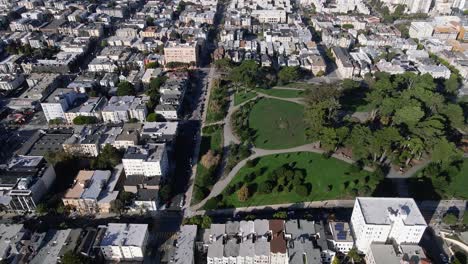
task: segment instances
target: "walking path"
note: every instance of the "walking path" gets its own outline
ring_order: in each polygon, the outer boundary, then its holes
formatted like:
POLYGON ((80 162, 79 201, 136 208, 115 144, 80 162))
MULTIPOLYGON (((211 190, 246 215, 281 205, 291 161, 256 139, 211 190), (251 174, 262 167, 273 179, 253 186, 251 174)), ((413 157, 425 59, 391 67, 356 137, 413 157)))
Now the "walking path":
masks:
POLYGON ((280 90, 294 90, 303 91, 307 89, 303 88, 291 87, 279 86, 274 86, 276 87, 272 87, 271 89, 280 90))
POLYGON ((295 103, 302 105, 305 105, 303 98, 288 98, 278 97, 270 95, 257 91, 256 92, 257 94, 262 97, 273 99, 281 100, 290 102, 295 103))
MULTIPOLYGON (((222 192, 228 185, 237 174, 241 168, 245 165, 247 161, 257 158, 270 155, 290 153, 301 152, 312 152, 320 154, 324 153, 324 151, 320 149, 315 148, 316 144, 312 143, 292 148, 285 149, 269 150, 271 149, 252 148, 253 154, 238 163, 226 176, 221 178, 213 187, 209 195, 203 200, 199 203, 191 207, 191 210, 196 211, 202 208, 206 202, 208 200, 222 193, 222 192)), ((340 155, 334 154, 331 157, 341 160, 350 164, 354 163, 354 161, 340 155)), ((364 170, 365 169, 370 171, 372 169, 365 166, 364 170)))
POLYGON ((468 252, 468 245, 465 244, 457 240, 446 237, 446 235, 448 235, 449 234, 441 231, 440 233, 442 238, 446 241, 452 244, 454 244, 458 246, 463 249, 467 254, 468 252))

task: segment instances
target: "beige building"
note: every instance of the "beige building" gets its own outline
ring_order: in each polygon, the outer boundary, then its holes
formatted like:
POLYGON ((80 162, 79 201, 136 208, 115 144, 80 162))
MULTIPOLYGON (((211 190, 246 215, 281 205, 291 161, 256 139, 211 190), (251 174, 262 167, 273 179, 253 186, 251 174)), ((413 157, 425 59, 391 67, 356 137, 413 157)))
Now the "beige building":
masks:
POLYGON ((81 214, 109 213, 111 211, 112 203, 117 198, 119 191, 115 190, 121 174, 122 174, 122 167, 120 164, 113 172, 100 170, 92 171, 83 170, 79 172, 74 181, 73 186, 69 188, 62 199, 64 205, 71 207, 71 209, 81 214))
POLYGON ((175 62, 188 63, 186 64, 193 63, 197 64, 199 55, 199 47, 198 42, 192 41, 193 42, 182 43, 171 41, 169 41, 166 45, 164 49, 165 63, 175 62))

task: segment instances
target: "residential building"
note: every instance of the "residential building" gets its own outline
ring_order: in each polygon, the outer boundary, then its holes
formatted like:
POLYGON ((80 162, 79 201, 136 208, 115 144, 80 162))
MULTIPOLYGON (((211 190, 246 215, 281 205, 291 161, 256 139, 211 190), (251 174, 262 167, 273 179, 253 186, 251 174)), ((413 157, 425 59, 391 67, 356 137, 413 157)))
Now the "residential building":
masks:
POLYGON ((0 90, 4 90, 9 91, 14 90, 21 86, 25 80, 23 75, 21 74, 0 74, 0 90))
POLYGON ((104 97, 95 97, 93 98, 89 98, 82 104, 74 108, 70 109, 66 112, 64 113, 66 122, 69 124, 73 124, 73 120, 77 117, 80 116, 95 117, 97 121, 102 119, 101 112, 104 107, 107 103, 107 99, 104 97))
POLYGON ((356 241, 356 247, 367 255, 369 251, 372 243, 385 243, 390 240, 394 240, 398 244, 418 244, 427 226, 427 225, 417 205, 413 199, 409 198, 370 198, 358 197, 356 199, 351 218, 351 225, 356 241))
POLYGON ((26 239, 30 232, 26 230, 22 224, 0 224, 0 261, 13 260, 21 254, 20 250, 22 246, 22 241, 26 239))
POLYGON ((170 257, 169 256, 170 263, 179 264, 195 264, 194 252, 196 235, 197 235, 197 225, 182 225, 180 229, 177 233, 177 237, 175 241, 175 245, 174 250, 170 257))
POLYGON ((434 29, 430 22, 420 21, 414 21, 413 23, 412 21, 409 30, 409 36, 412 38, 421 39, 425 38, 429 38, 432 36, 434 29))
POLYGON ((129 120, 134 118, 144 123, 147 113, 147 109, 144 101, 140 97, 130 96, 112 96, 109 101, 107 105, 103 108, 102 113, 102 117, 104 122, 115 123, 128 122, 129 120))
POLYGON ((122 167, 120 164, 113 172, 100 170, 90 171, 83 170, 79 172, 71 188, 69 188, 62 199, 64 205, 71 207, 73 211, 83 214, 110 213, 112 205, 112 202, 116 200, 119 192, 116 188, 116 186, 122 173, 122 167))
POLYGON ((329 239, 332 243, 335 249, 335 251, 340 252, 347 254, 354 246, 354 240, 349 224, 345 222, 330 222, 329 225, 329 229, 331 233, 331 239, 329 239))
POLYGON ((143 146, 137 146, 129 147, 125 153, 122 160, 126 175, 143 175, 147 177, 158 176, 164 178, 168 175, 169 171, 169 163, 167 155, 167 150, 165 144, 150 144, 143 146))
POLYGON ((183 43, 172 41, 168 41, 164 48, 164 52, 165 64, 173 62, 177 62, 190 64, 193 63, 196 65, 198 64, 199 54, 199 47, 200 49, 199 43, 195 41, 183 43))
POLYGON ((177 106, 173 105, 168 105, 158 104, 155 109, 155 113, 160 115, 164 117, 164 119, 169 120, 177 120, 178 118, 178 113, 179 111, 177 106))
POLYGON ((302 220, 287 220, 285 226, 285 238, 287 242, 287 247, 289 259, 287 263, 292 264, 315 263, 322 263, 321 249, 317 248, 314 248, 313 241, 315 236, 317 235, 314 222, 310 221, 302 220))
POLYGON ((117 136, 121 134, 123 130, 121 126, 93 125, 86 125, 77 128, 72 136, 63 142, 62 146, 64 151, 75 155, 92 156, 96 157, 100 152, 103 147, 107 144, 114 145, 116 140, 117 136))
POLYGON ((73 106, 76 101, 79 97, 79 96, 74 90, 65 88, 58 88, 47 97, 41 104, 45 116, 47 121, 57 119, 65 121, 65 112, 73 106))
POLYGON ((416 245, 404 245, 372 244, 369 253, 365 256, 366 263, 371 264, 399 263, 404 264, 430 264, 431 262, 426 256, 424 250, 420 246, 416 245))
POLYGON ((63 230, 49 230, 45 233, 34 233, 30 240, 30 248, 34 248, 33 256, 31 260, 27 263, 36 264, 49 263, 53 263, 60 262, 61 256, 62 258, 66 251, 73 250, 77 244, 81 233, 81 229, 65 229, 63 230))
POLYGON ((47 163, 42 156, 17 156, 13 158, 6 164, 5 169, 0 170, 0 206, 5 210, 15 212, 30 212, 35 210, 37 205, 43 197, 50 189, 55 180, 56 175, 53 167, 47 163))
POLYGON ((145 254, 149 236, 147 224, 137 224, 115 223, 109 223, 107 227, 103 227, 105 231, 100 243, 100 248, 103 255, 106 260, 121 261, 142 261, 145 254))
POLYGON ((286 241, 284 237, 284 226, 285 224, 284 220, 274 219, 276 220, 269 220, 269 229, 271 230, 270 251, 270 264, 287 264, 289 259, 287 250, 286 241))
POLYGON ((336 60, 335 61, 339 72, 342 78, 351 78, 353 77, 355 72, 355 68, 352 61, 351 60, 349 53, 346 49, 338 47, 333 47, 332 49, 332 53, 336 60))
POLYGON ((142 138, 157 143, 162 143, 171 142, 176 139, 178 128, 178 122, 145 122, 142 129, 141 134, 142 138))

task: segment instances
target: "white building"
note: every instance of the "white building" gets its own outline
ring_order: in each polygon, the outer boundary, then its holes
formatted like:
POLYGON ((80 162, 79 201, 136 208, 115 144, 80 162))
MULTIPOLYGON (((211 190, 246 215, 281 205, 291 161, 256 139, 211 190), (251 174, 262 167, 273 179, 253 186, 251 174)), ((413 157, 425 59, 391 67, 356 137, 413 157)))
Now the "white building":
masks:
POLYGON ((8 91, 13 90, 21 86, 25 80, 23 75, 21 74, 0 74, 0 90, 6 90, 8 91))
POLYGON ((411 22, 411 24, 409 30, 409 36, 412 38, 420 39, 424 38, 428 38, 432 36, 434 29, 432 25, 428 22, 422 21, 414 21, 416 22, 411 22))
POLYGON ((349 224, 345 222, 330 222, 329 224, 329 228, 331 232, 332 236, 332 239, 330 239, 336 251, 339 252, 346 254, 354 247, 354 239, 353 239, 351 230, 349 224))
POLYGON ((148 237, 148 224, 137 224, 115 223, 109 223, 105 229, 105 234, 104 234, 100 244, 100 248, 103 255, 106 260, 122 261, 120 260, 129 261, 139 261, 143 260, 146 249, 148 237))
POLYGON ((44 112, 44 114, 48 122, 49 121, 55 119, 65 120, 65 113, 74 103, 78 97, 78 94, 72 89, 62 88, 57 89, 45 99, 46 100, 40 104, 44 112))
POLYGON ((169 165, 166 148, 164 144, 151 144, 144 146, 139 146, 129 147, 126 151, 122 160, 126 175, 143 175, 148 177, 157 176, 161 176, 164 178, 167 174, 169 170, 169 165))
POLYGON ((113 96, 108 102, 107 106, 104 107, 102 111, 102 117, 104 122, 115 123, 126 122, 133 118, 143 122, 145 121, 147 113, 147 109, 145 104, 141 98, 133 96, 113 96))
POLYGON ((369 198, 357 197, 355 203, 351 219, 351 224, 355 239, 357 248, 366 254, 369 252, 371 244, 375 242, 385 243, 390 240, 394 240, 398 244, 406 243, 407 244, 417 244, 420 240, 427 226, 427 225, 413 198, 369 198))

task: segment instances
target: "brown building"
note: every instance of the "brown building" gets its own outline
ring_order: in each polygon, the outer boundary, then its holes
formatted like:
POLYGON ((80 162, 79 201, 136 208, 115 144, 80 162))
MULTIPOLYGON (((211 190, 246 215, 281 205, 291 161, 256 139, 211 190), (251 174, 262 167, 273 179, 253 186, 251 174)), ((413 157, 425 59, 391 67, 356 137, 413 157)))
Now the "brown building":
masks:
POLYGON ((269 228, 272 233, 270 244, 270 258, 272 263, 288 263, 288 257, 286 241, 284 235, 285 224, 284 220, 275 219, 277 220, 269 220, 269 228))

